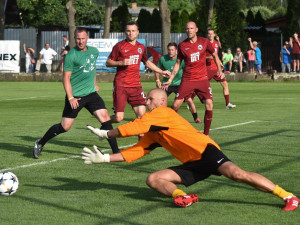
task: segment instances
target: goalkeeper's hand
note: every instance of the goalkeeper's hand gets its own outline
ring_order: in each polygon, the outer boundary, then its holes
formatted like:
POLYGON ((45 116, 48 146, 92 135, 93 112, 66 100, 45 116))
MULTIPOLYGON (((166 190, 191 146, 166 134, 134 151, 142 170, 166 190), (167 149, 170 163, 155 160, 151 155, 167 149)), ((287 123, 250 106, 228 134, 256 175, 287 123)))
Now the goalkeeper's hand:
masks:
POLYGON ((82 156, 82 160, 83 158, 85 164, 99 163, 110 162, 110 155, 108 154, 104 154, 99 150, 97 146, 94 145, 93 147, 95 151, 95 152, 86 147, 83 148, 82 156))
POLYGON ((102 130, 98 128, 95 128, 89 125, 87 125, 87 128, 93 133, 99 137, 99 140, 102 140, 106 138, 107 139, 109 139, 108 135, 108 131, 110 130, 102 130))

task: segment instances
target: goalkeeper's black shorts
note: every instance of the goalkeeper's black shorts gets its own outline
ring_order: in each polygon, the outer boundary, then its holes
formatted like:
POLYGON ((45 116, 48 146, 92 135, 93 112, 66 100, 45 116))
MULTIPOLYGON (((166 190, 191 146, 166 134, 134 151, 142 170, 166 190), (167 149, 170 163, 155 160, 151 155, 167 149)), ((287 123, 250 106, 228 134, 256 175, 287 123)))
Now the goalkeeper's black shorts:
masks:
POLYGON ((199 160, 182 164, 182 165, 167 168, 172 170, 178 174, 181 178, 185 186, 189 186, 199 181, 203 180, 207 178, 211 175, 215 175, 220 176, 220 174, 218 174, 217 169, 224 163, 228 161, 230 161, 227 156, 225 156, 221 150, 212 145, 207 145, 206 149, 205 150, 202 155, 202 158, 199 160))

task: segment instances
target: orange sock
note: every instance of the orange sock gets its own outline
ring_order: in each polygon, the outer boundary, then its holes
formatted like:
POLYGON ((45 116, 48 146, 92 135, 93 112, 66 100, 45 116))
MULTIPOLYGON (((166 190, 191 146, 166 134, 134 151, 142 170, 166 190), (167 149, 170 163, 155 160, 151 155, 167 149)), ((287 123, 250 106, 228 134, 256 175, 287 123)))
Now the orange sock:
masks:
POLYGON ((274 190, 273 189, 273 194, 283 199, 284 198, 291 196, 291 197, 295 196, 291 193, 286 191, 277 185, 276 186, 274 190))
POLYGON ((174 192, 172 193, 172 197, 175 198, 176 196, 183 195, 187 195, 185 192, 179 189, 178 189, 174 190, 174 192))

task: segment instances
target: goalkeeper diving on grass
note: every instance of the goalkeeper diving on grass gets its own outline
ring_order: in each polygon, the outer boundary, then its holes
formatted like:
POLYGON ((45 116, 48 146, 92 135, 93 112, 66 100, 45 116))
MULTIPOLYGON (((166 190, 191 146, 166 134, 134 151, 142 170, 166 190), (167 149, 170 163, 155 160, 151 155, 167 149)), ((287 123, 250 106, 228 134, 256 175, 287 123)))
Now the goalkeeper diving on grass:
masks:
POLYGON ((119 137, 126 137, 136 135, 144 134, 137 144, 118 153, 114 154, 104 154, 94 145, 94 151, 84 147, 82 154, 82 158, 86 164, 99 163, 120 162, 125 161, 129 163, 142 157, 149 153, 157 147, 163 147, 183 164, 171 167, 153 173, 149 175, 146 182, 149 187, 167 196, 172 196, 175 204, 180 207, 187 207, 200 200, 196 194, 187 194, 176 186, 182 184, 189 186, 199 181, 206 179, 211 175, 224 176, 234 181, 248 184, 261 191, 273 194, 283 199, 285 203, 284 211, 289 211, 296 210, 299 203, 299 199, 291 193, 286 191, 263 176, 257 173, 245 171, 230 161, 215 142, 209 137, 197 130, 187 121, 172 109, 167 106, 167 97, 165 92, 161 89, 153 89, 148 93, 146 103, 149 111, 140 118, 128 123, 122 125, 115 129, 107 131, 88 126, 92 133, 96 134, 101 139, 119 137))

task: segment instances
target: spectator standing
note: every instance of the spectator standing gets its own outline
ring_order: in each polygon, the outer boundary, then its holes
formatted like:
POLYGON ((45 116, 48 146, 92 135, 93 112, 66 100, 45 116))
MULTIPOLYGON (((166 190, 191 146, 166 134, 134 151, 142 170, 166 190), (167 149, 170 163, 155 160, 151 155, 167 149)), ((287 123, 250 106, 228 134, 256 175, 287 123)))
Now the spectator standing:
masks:
POLYGON ((236 53, 233 61, 234 61, 235 65, 235 69, 236 73, 237 71, 241 73, 243 72, 243 63, 245 59, 244 60, 244 56, 241 50, 241 48, 237 48, 236 51, 236 53))
POLYGON ((293 48, 289 47, 288 42, 285 42, 285 43, 282 48, 280 54, 280 59, 282 71, 284 74, 286 71, 287 68, 287 72, 290 73, 291 71, 291 55, 292 49, 293 48))
POLYGON ((255 57, 255 52, 250 46, 247 52, 248 58, 249 67, 249 71, 250 73, 254 73, 254 67, 256 58, 255 57))
POLYGON ((292 49, 292 54, 293 68, 293 72, 300 72, 300 40, 298 36, 298 33, 295 32, 292 39, 292 37, 290 37, 290 45, 292 49))
POLYGON ((26 44, 25 43, 23 44, 25 56, 25 69, 26 73, 33 73, 34 71, 35 61, 34 57, 35 51, 33 48, 29 47, 26 48, 26 44))
POLYGON ((70 50, 70 49, 69 45, 67 45, 60 55, 62 57, 61 64, 61 72, 63 72, 63 66, 65 57, 68 53, 70 50))
POLYGON ((49 43, 46 43, 45 46, 40 52, 39 58, 37 62, 36 69, 36 73, 39 74, 41 64, 45 64, 47 69, 47 73, 51 73, 51 71, 52 61, 53 57, 57 55, 56 51, 55 51, 51 48, 49 43))
POLYGON ((62 50, 65 50, 66 46, 70 45, 69 44, 69 41, 67 36, 66 35, 62 35, 64 36, 61 38, 63 38, 64 46, 61 47, 62 50))
POLYGON ((232 64, 233 56, 231 52, 231 50, 229 47, 227 50, 227 53, 224 53, 223 57, 223 61, 224 71, 225 73, 229 73, 230 72, 232 68, 232 64))
POLYGON ((248 40, 250 44, 251 48, 255 50, 255 65, 260 75, 262 74, 261 67, 262 62, 261 55, 261 51, 258 46, 258 43, 255 41, 252 42, 251 36, 250 38, 249 36, 248 40))

